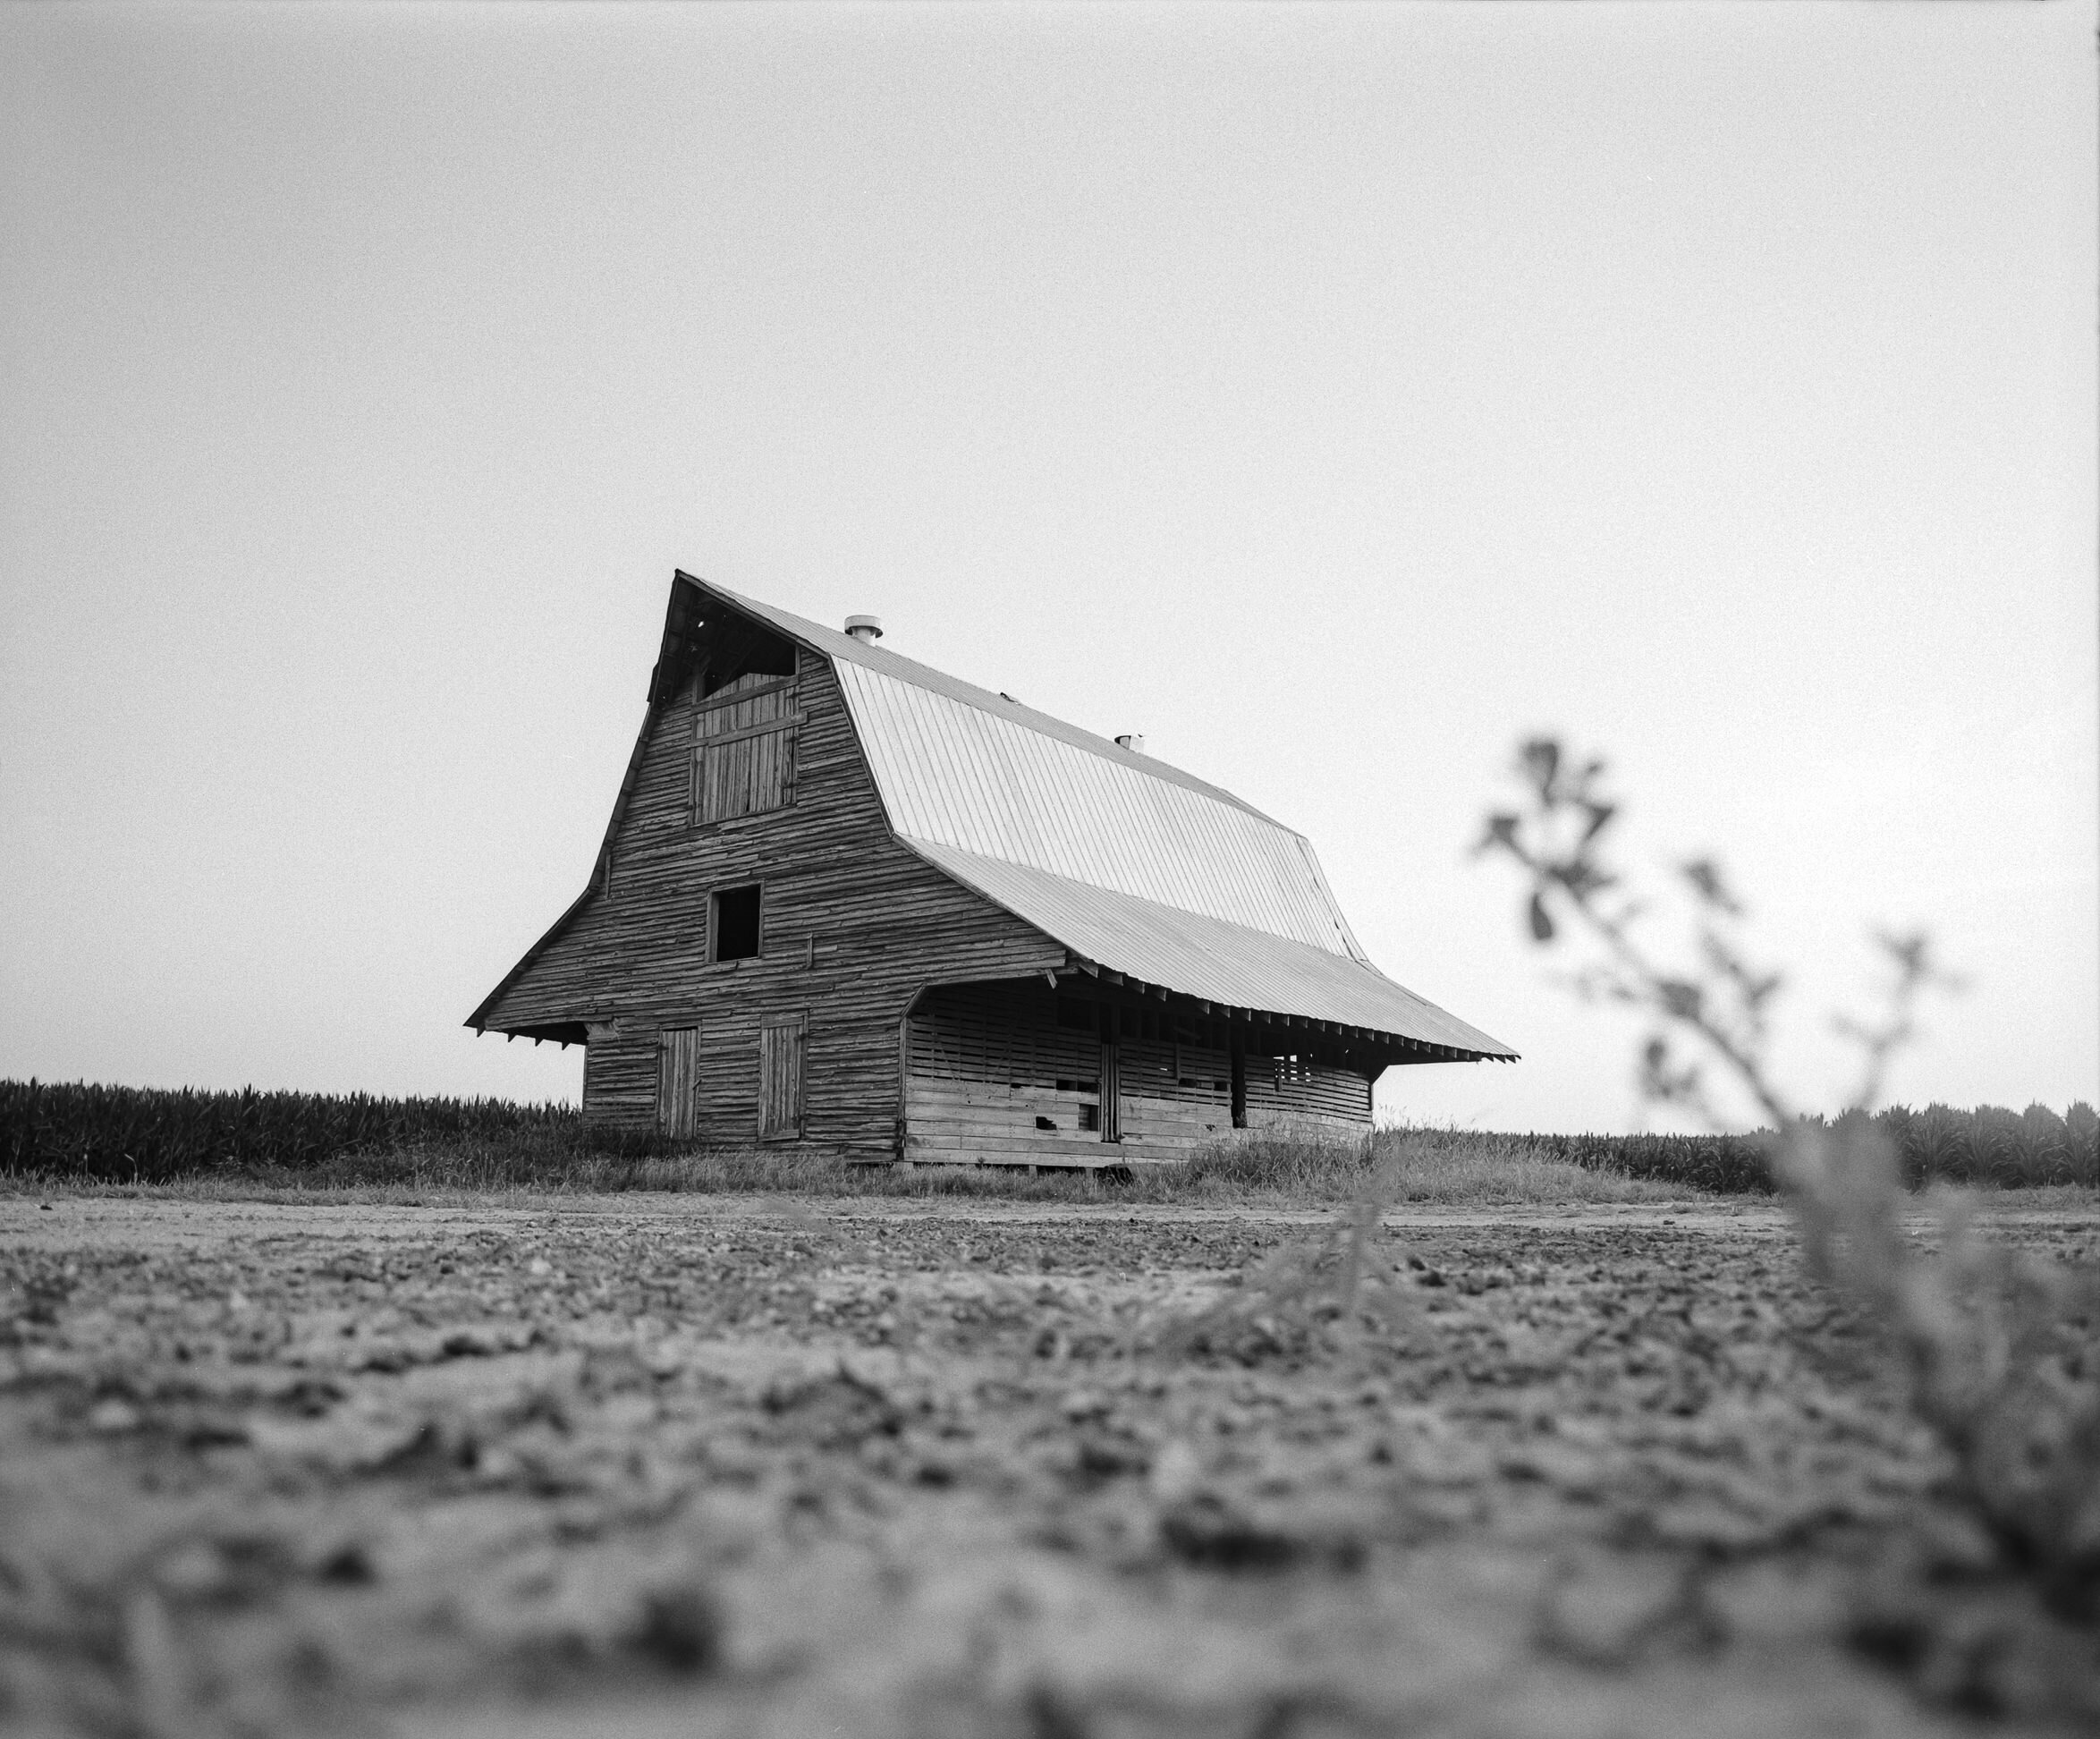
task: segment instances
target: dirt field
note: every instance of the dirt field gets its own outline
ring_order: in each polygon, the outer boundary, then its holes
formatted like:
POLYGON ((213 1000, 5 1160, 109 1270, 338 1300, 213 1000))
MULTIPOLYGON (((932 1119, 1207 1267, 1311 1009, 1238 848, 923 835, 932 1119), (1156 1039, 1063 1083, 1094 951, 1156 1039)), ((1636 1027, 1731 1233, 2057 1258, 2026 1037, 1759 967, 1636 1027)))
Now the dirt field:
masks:
MULTIPOLYGON (((526 1208, 321 1208, 84 1197, 0 1198, 0 1727, 116 1735, 384 1731, 404 1735, 1153 1735, 1911 1734, 2100 1717, 2094 1637, 2059 1627, 1992 1570, 1989 1549, 1935 1491, 1946 1464, 1909 1419, 1870 1334, 1800 1278, 1782 1214, 1725 1203, 1394 1214, 1352 1245, 1319 1215, 862 1200, 832 1204, 628 1195, 526 1208)), ((2007 1235, 2088 1264, 2100 1260, 2100 1214, 2005 1216, 2007 1235)))

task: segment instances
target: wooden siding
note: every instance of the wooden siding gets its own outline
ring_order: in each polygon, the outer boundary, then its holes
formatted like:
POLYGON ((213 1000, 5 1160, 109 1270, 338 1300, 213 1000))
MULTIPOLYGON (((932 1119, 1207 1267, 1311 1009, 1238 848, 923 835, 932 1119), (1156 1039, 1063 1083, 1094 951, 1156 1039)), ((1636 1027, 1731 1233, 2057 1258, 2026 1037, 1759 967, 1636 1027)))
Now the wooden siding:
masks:
POLYGON ((1309 1060, 1300 1064, 1301 1078, 1279 1080, 1275 1057, 1249 1054, 1247 1059, 1248 1125, 1250 1129, 1278 1128, 1301 1124, 1368 1130, 1372 1121, 1372 1077, 1361 1071, 1309 1060))
POLYGON ((699 734, 690 688, 652 708, 610 857, 609 888, 589 894, 567 926, 537 954, 482 1015, 491 1030, 513 1031, 573 1022, 590 1028, 584 1110, 603 1122, 646 1126, 655 1121, 657 1033, 668 1027, 700 1029, 696 1135, 709 1143, 749 1143, 759 1135, 759 1029, 766 1015, 805 1010, 802 1140, 810 1146, 876 1158, 896 1150, 900 1115, 899 1022, 915 994, 927 983, 1012 977, 1063 964, 1064 950, 978 895, 961 887, 893 840, 827 661, 804 649, 798 659, 793 802, 775 810, 698 825, 692 819, 692 759, 699 734), (705 931, 710 892, 756 882, 764 887, 761 956, 710 964, 705 931))
POLYGON ((658 1086, 658 1037, 654 1030, 634 1033, 602 1031, 587 1040, 582 1107, 586 1119, 646 1124, 652 1121, 658 1086))

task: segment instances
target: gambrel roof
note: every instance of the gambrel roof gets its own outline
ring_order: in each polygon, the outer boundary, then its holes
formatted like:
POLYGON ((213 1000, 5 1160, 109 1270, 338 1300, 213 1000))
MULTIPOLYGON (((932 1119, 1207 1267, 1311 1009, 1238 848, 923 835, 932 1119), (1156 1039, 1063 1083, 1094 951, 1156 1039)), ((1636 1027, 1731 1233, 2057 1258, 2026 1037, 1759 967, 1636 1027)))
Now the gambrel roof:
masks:
POLYGON ((1414 1046, 1469 1058, 1514 1060, 1511 1048, 1385 977, 1366 956, 1333 896, 1308 841, 1225 791, 1159 760, 881 648, 680 573, 665 643, 667 662, 694 611, 714 599, 831 660, 894 836, 928 863, 1062 944, 1081 964, 1221 1006, 1287 1014, 1412 1041, 1414 1046))

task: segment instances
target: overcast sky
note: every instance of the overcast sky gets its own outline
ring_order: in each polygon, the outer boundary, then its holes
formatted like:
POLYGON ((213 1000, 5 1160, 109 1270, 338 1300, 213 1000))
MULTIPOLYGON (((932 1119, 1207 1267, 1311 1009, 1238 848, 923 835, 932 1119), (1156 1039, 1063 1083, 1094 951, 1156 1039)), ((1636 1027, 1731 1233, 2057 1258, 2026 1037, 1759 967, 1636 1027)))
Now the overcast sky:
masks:
POLYGON ((1524 937, 1511 879, 1467 855, 1520 734, 1548 728, 1611 755, 1630 803, 1627 858, 1646 877, 1695 850, 1721 854, 1752 902, 1756 945, 1792 969, 1781 1071, 1802 1102, 1831 1103, 1850 1076, 1827 1015, 1869 1001, 1873 923, 1926 924, 1970 983, 1893 1073, 1894 1098, 2020 1105, 2100 1097, 2094 5, 1641 5, 1314 8, 7 7, 0 35, 0 1073, 148 1083, 576 1097, 582 1053, 471 1037, 460 1022, 582 886, 633 741, 674 565, 825 622, 878 612, 892 648, 1107 734, 1122 732, 1308 834, 1371 956, 1392 975, 1525 1053, 1520 1065, 1396 1069, 1379 1086, 1381 1113, 1497 1129, 1632 1128, 1634 1029, 1572 1003, 1524 937))

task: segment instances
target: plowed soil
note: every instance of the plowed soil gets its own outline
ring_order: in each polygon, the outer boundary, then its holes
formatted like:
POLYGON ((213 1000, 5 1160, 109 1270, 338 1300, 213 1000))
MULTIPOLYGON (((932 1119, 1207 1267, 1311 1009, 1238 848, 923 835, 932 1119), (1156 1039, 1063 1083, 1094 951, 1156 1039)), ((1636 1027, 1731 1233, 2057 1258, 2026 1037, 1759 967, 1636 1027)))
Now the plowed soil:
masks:
MULTIPOLYGON (((2062 1728, 2100 1714, 2095 1638, 2040 1610, 1948 1495, 1945 1455, 1914 1422, 1872 1329, 1803 1279, 1782 1213, 1727 1205, 1396 1214, 1353 1236, 1323 1216, 899 1200, 815 1203, 627 1196, 512 1208, 309 1208, 95 1198, 0 1199, 0 1722, 29 1732, 936 1735, 1820 1735, 2062 1728)), ((2003 1235, 2086 1265, 2100 1260, 2100 1217, 2003 1216, 2003 1235)))

